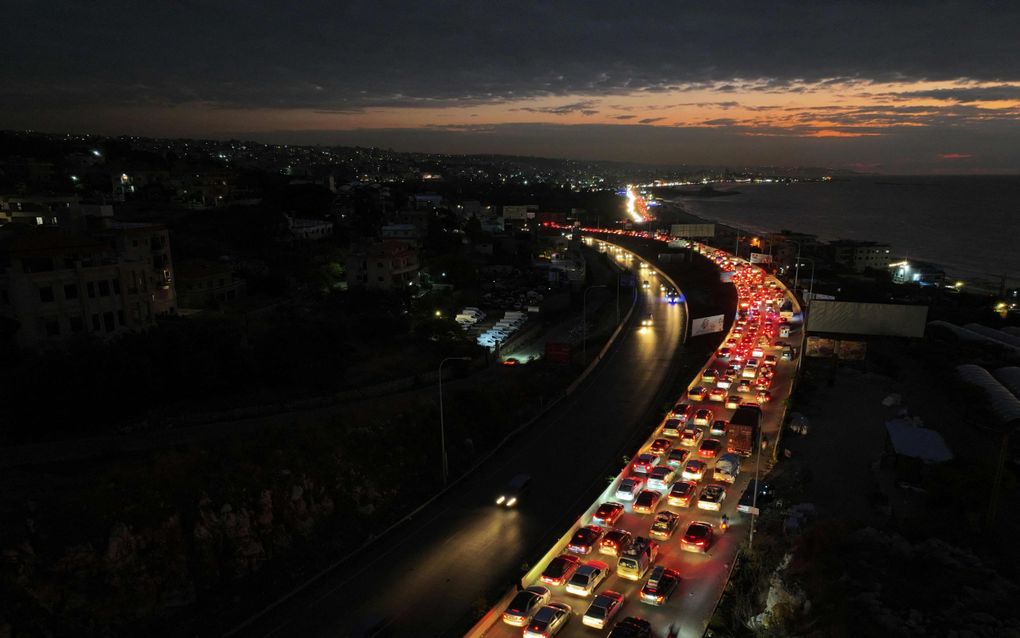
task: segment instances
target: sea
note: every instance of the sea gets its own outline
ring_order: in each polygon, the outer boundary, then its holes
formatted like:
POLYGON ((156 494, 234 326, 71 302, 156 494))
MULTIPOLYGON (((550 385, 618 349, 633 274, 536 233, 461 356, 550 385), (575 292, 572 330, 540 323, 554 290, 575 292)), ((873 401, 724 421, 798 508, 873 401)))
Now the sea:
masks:
POLYGON ((688 212, 705 219, 761 233, 789 230, 817 235, 822 240, 844 239, 877 241, 890 244, 896 257, 936 264, 944 268, 948 276, 968 282, 983 290, 998 290, 1003 275, 1010 287, 1020 286, 1020 176, 871 176, 865 177, 836 178, 828 182, 810 182, 712 185, 717 190, 738 192, 734 195, 714 197, 679 197, 674 200, 688 212))

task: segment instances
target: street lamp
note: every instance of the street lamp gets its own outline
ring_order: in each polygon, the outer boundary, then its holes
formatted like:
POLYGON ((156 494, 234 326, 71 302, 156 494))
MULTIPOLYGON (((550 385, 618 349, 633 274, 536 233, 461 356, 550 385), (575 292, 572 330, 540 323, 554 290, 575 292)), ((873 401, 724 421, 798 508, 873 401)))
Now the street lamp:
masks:
MULTIPOLYGON (((813 295, 813 288, 815 268, 815 260, 807 257, 801 258, 810 262, 811 262, 811 275, 809 287, 809 293, 808 298, 809 302, 813 295)), ((799 266, 800 257, 798 257, 798 261, 797 265, 799 266)), ((794 291, 796 294, 796 284, 795 282, 794 291)))
POLYGON ((761 457, 764 452, 762 445, 764 424, 762 423, 759 428, 756 457, 755 474, 752 498, 750 528, 748 546, 749 550, 753 546, 754 528, 755 517, 757 512, 757 496, 760 490, 760 480, 759 475, 761 457))
POLYGON ((445 441, 445 430, 442 385, 443 380, 442 373, 442 368, 445 363, 452 360, 461 361, 470 361, 471 357, 447 357, 442 360, 439 366, 438 375, 439 402, 441 434, 441 459, 443 486, 446 487, 448 476, 448 465, 445 441))
POLYGON ((599 288, 606 288, 606 285, 594 285, 587 288, 583 294, 583 303, 582 326, 583 361, 587 364, 586 347, 587 346, 586 339, 586 305, 587 295, 591 290, 599 288))

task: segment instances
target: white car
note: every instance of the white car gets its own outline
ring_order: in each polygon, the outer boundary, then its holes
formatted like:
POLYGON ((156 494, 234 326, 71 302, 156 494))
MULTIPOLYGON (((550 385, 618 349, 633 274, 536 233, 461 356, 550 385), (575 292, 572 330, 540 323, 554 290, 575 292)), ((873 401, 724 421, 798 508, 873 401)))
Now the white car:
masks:
POLYGON ((702 489, 696 506, 700 509, 714 511, 720 511, 722 502, 726 499, 726 489, 723 485, 717 484, 709 484, 702 489))
POLYGON ((503 622, 513 626, 524 627, 540 607, 549 603, 551 598, 550 590, 541 586, 533 586, 518 592, 507 607, 502 616, 503 622))
POLYGON ((647 484, 649 489, 665 493, 669 491, 676 478, 676 474, 675 470, 667 465, 655 467, 649 475, 647 484))
POLYGON ((619 500, 633 501, 639 492, 643 489, 645 480, 638 477, 629 477, 622 480, 615 497, 619 500))
POLYGON ((546 605, 539 610, 527 625, 523 633, 523 638, 550 638, 558 633, 569 620, 571 616, 571 607, 564 603, 554 602, 546 605))
POLYGON ((578 567, 568 582, 565 589, 567 593, 579 596, 586 597, 592 595, 597 586, 605 580, 608 575, 609 569, 607 564, 601 561, 589 561, 578 567))
POLYGON ((582 618, 582 623, 587 626, 599 629, 603 629, 610 624, 613 619, 622 607, 624 602, 624 596, 617 592, 610 590, 605 590, 595 597, 582 618))

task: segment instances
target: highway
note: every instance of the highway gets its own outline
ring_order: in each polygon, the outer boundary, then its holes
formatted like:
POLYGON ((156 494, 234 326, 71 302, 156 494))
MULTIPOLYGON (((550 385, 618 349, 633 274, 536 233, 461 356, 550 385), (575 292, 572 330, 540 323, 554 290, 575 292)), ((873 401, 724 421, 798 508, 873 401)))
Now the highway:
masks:
MULTIPOLYGON (((746 485, 754 476, 760 453, 762 475, 767 470, 783 417, 783 400, 790 394, 796 371, 796 361, 782 361, 779 348, 769 346, 764 353, 776 356, 775 374, 770 390, 774 399, 763 406, 763 434, 768 446, 764 453, 756 448, 757 454, 744 460, 735 484, 729 487, 720 512, 703 511, 694 504, 689 509, 670 506, 663 500, 656 511, 670 510, 680 515, 681 523, 669 541, 659 541, 659 559, 654 563, 679 570, 681 581, 669 600, 660 608, 639 602, 639 592, 646 578, 635 582, 618 577, 615 572, 617 558, 594 551, 581 560, 599 560, 609 565, 612 574, 595 591, 612 590, 624 595, 625 602, 615 621, 632 615, 652 622, 654 636, 666 636, 670 625, 684 638, 701 637, 721 596, 740 544, 747 539, 750 528, 750 517, 735 510, 746 485), (712 524, 716 532, 715 541, 706 555, 682 551, 679 540, 690 521, 703 521, 712 524), (720 533, 720 520, 724 512, 732 523, 726 533, 720 533)), ((551 545, 544 559, 530 574, 537 577, 550 559, 565 552, 566 539, 578 526, 591 524, 590 515, 602 502, 613 501, 625 504, 625 514, 611 527, 647 537, 654 515, 634 513, 630 502, 615 497, 615 491, 620 479, 631 474, 631 468, 626 468, 588 508, 585 516, 576 521, 557 544, 551 545)), ((591 599, 570 594, 561 586, 549 586, 553 601, 571 605, 571 619, 557 635, 562 637, 606 635, 613 624, 601 631, 582 625, 581 619, 591 599)), ((498 618, 503 609, 493 608, 488 616, 494 623, 484 631, 478 626, 476 635, 499 637, 521 636, 522 629, 503 624, 498 618)), ((729 419, 733 412, 722 403, 706 400, 691 401, 696 409, 707 408, 713 410, 715 419, 729 419)), ((790 338, 776 337, 770 341, 800 342, 800 330, 796 322, 791 322, 793 333, 790 338)), ((725 391, 727 395, 738 395, 746 402, 755 402, 755 392, 737 392, 735 380, 733 389, 725 391)), ((641 447, 630 451, 634 456, 647 449, 654 438, 661 435, 661 424, 641 447)), ((729 361, 712 357, 705 365, 720 371, 729 361)), ((710 469, 699 484, 699 490, 712 481, 710 469)), ((715 384, 702 382, 699 376, 691 385, 713 388, 715 384)), ((721 438, 725 443, 725 437, 710 437, 706 427, 700 427, 706 438, 721 438)), ((790 295, 781 285, 777 288, 786 299, 790 295)), ((536 577, 525 585, 543 585, 536 577)), ((695 448, 690 448, 691 458, 697 458, 695 448)), ((712 249, 706 249, 710 256, 718 253, 712 249)), ((747 323, 753 327, 759 322, 752 320, 747 323)), ((680 445, 674 437, 673 446, 680 445)), ((710 468, 714 461, 707 459, 710 468)), ((675 399, 689 399, 686 395, 675 399)))
POLYGON ((620 469, 623 455, 644 439, 669 395, 663 389, 671 382, 686 320, 682 306, 665 303, 656 287, 646 291, 639 286, 635 312, 610 352, 580 388, 438 501, 370 549, 259 618, 234 635, 247 636, 359 636, 367 625, 380 628, 383 636, 456 636, 470 625, 471 615, 487 608, 521 575, 523 563, 536 560, 564 529, 577 519, 620 469), (511 478, 520 472, 532 475, 532 489, 516 509, 508 510, 494 506, 495 493, 511 478), (653 326, 641 328, 639 323, 651 312, 653 326))

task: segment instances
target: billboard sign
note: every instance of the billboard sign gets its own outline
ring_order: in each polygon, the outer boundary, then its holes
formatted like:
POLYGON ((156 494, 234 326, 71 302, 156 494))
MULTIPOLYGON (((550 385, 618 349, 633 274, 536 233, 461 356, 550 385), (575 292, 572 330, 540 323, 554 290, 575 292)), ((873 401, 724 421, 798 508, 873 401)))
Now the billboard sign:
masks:
POLYGON ((761 253, 751 252, 749 256, 749 262, 752 264, 768 264, 772 263, 772 255, 765 253, 761 253))
POLYGON ((692 327, 691 336, 696 336, 724 331, 724 315, 721 314, 693 320, 692 327))
POLYGON ((811 304, 811 311, 808 315, 807 332, 916 337, 923 337, 927 321, 928 306, 867 303, 823 300, 816 295, 811 304))
POLYGON ((859 361, 865 359, 867 347, 867 343, 862 341, 846 340, 839 340, 836 352, 839 360, 848 360, 859 361))
POLYGON ((832 357, 836 349, 836 340, 832 339, 813 336, 807 338, 805 355, 809 357, 832 357))
POLYGON ((671 235, 676 238, 706 238, 715 236, 715 224, 673 224, 671 227, 671 235))

